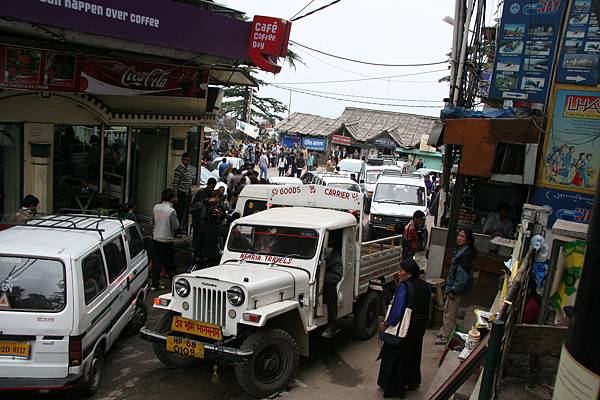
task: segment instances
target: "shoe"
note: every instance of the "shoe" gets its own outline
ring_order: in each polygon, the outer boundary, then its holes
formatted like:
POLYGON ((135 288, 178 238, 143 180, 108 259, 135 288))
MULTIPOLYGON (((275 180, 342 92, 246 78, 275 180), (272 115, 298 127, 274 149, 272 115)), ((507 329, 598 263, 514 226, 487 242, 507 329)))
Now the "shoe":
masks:
POLYGON ((407 385, 407 391, 412 391, 417 390, 420 386, 420 384, 411 384, 407 385))

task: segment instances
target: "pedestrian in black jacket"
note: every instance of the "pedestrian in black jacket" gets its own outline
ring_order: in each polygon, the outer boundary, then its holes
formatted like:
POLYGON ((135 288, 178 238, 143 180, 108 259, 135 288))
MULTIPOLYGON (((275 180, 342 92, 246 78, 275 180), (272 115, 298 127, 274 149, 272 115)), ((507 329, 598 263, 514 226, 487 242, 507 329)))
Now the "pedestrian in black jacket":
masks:
POLYGON ((222 251, 229 227, 224 222, 224 210, 218 206, 211 206, 208 210, 205 220, 199 226, 194 239, 194 243, 195 257, 200 268, 208 268, 219 264, 222 251))

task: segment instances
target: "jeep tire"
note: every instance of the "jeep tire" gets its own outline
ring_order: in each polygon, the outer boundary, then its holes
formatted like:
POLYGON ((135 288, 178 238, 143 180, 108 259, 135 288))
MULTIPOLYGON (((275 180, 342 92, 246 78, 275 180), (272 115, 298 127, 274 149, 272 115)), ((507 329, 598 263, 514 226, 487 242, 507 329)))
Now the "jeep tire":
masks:
POLYGON ((355 337, 361 340, 366 340, 373 336, 377 331, 379 321, 380 307, 380 300, 378 295, 373 291, 369 291, 359 299, 354 312, 353 330, 355 337))
POLYGON ((294 338, 288 333, 279 329, 260 330, 253 333, 244 341, 241 347, 242 350, 253 350, 253 355, 248 359, 235 365, 235 372, 238 383, 249 394, 257 398, 264 398, 285 389, 293 378, 299 364, 299 350, 294 338))

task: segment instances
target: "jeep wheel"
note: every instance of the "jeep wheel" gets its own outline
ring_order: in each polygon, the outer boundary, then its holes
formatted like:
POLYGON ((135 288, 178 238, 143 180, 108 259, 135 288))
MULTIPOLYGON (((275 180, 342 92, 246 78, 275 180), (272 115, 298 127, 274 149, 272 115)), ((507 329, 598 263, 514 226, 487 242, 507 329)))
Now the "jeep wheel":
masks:
MULTIPOLYGON (((162 342, 153 342, 152 344, 155 355, 164 365, 170 368, 182 368, 194 365, 198 361, 194 358, 185 356, 176 353, 170 352, 166 350, 166 343, 162 342)), ((171 322, 176 313, 170 312, 166 312, 160 319, 156 331, 164 335, 171 333, 171 322)))
POLYGON ((369 291, 358 302, 354 315, 354 325, 353 323, 354 334, 358 339, 363 340, 369 339, 371 337, 376 333, 379 320, 379 306, 380 302, 379 297, 374 291, 369 291))
POLYGON ((147 319, 148 313, 147 307, 143 301, 138 300, 135 307, 134 312, 129 322, 123 330, 123 334, 126 336, 131 336, 139 334, 140 329, 145 325, 147 319))
POLYGON ((260 331, 255 332, 248 337, 241 346, 241 350, 253 350, 253 356, 244 362, 236 364, 235 369, 236 377, 239 384, 246 392, 257 398, 264 398, 286 388, 295 374, 299 361, 299 352, 296 342, 290 334, 279 329, 260 331))

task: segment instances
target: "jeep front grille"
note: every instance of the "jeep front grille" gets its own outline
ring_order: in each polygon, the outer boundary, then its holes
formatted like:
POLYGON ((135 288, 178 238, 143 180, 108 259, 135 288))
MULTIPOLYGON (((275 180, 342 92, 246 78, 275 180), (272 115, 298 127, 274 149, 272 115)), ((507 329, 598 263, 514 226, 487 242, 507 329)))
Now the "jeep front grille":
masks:
POLYGON ((194 319, 201 322, 205 322, 225 327, 226 317, 226 306, 227 302, 226 295, 226 291, 222 291, 214 289, 200 288, 193 288, 193 299, 195 307, 194 312, 194 319))

